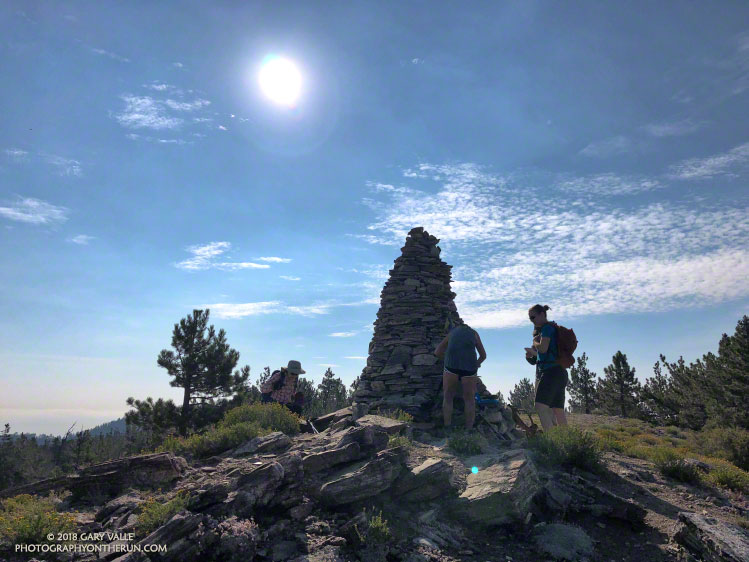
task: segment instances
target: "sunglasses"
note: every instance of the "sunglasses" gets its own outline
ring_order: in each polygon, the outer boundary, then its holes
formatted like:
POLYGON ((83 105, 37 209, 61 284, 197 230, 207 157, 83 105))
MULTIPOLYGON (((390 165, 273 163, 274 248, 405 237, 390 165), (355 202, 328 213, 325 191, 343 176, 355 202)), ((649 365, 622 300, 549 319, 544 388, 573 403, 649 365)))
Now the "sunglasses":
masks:
POLYGON ((529 319, 532 321, 535 320, 536 316, 535 315, 531 315, 530 317, 529 315, 529 319))

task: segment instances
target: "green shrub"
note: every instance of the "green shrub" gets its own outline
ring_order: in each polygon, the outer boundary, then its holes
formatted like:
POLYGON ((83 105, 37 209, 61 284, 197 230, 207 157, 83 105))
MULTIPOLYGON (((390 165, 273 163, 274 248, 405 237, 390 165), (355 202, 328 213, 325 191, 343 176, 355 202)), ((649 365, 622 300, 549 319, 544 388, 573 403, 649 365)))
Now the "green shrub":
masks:
POLYGON ((251 403, 234 408, 228 411, 223 418, 217 425, 220 429, 247 422, 252 422, 263 428, 273 431, 280 431, 290 436, 295 435, 299 433, 299 417, 283 405, 276 403, 251 403))
POLYGON ((668 426, 664 429, 668 434, 676 436, 679 435, 679 429, 675 426, 668 426))
POLYGON ((26 494, 9 498, 0 502, 0 538, 11 545, 22 544, 36 544, 56 542, 47 539, 47 535, 51 533, 55 536, 59 533, 73 532, 77 529, 74 515, 67 513, 58 513, 55 508, 54 497, 51 493, 46 499, 26 494))
POLYGON ((186 438, 168 437, 159 449, 169 451, 179 454, 189 452, 198 457, 205 457, 217 454, 237 446, 255 437, 268 434, 270 432, 253 422, 242 422, 226 427, 219 427, 200 434, 195 434, 186 438))
POLYGON ((652 459, 662 475, 684 483, 695 484, 701 482, 702 476, 699 470, 695 465, 687 463, 682 455, 672 449, 661 447, 653 449, 653 457, 652 459))
POLYGON ((552 427, 548 432, 539 434, 530 440, 531 447, 538 452, 543 462, 568 468, 576 467, 591 472, 601 472, 603 468, 601 457, 601 450, 598 439, 593 434, 575 427, 565 426, 552 427))
POLYGON ((706 477, 707 481, 715 485, 726 488, 746 494, 749 493, 749 473, 734 466, 726 463, 713 468, 709 472, 706 477))
POLYGON ((648 434, 644 434, 636 438, 641 442, 650 445, 657 445, 661 444, 661 440, 657 437, 653 435, 648 434))
POLYGON ((367 536, 368 541, 373 543, 382 545, 390 542, 391 538, 391 532, 389 528, 388 523, 382 516, 382 510, 380 513, 370 518, 369 521, 367 536))
POLYGON ((414 418, 412 415, 406 412, 401 409, 389 410, 382 410, 378 408, 374 413, 377 415, 385 417, 399 421, 407 422, 408 423, 413 422, 414 418))
POLYGON ((389 436, 388 444, 388 448, 402 447, 406 449, 410 448, 412 445, 412 441, 408 437, 404 436, 397 435, 389 436))
POLYGON ((471 455, 480 454, 482 450, 483 439, 476 433, 467 433, 462 430, 456 430, 448 439, 447 446, 458 454, 470 456, 471 455))
POLYGON ((626 443, 622 451, 623 454, 630 457, 646 460, 653 460, 654 452, 656 448, 651 446, 634 443, 630 441, 631 442, 626 443))
POLYGON ((729 428, 718 427, 691 434, 689 441, 690 448, 704 455, 722 458, 728 460, 743 470, 749 470, 749 430, 738 428, 729 428))
POLYGON ((163 503, 152 496, 139 505, 139 512, 138 519, 135 530, 137 536, 143 538, 166 523, 177 513, 186 509, 189 497, 186 491, 181 490, 173 499, 165 503, 163 503))

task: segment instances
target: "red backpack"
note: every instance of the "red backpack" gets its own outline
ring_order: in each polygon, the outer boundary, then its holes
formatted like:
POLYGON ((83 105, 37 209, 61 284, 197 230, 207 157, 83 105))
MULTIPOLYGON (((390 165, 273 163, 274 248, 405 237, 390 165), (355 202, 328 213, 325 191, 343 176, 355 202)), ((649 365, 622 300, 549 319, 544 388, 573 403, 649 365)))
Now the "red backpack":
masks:
POLYGON ((562 326, 554 322, 551 323, 555 326, 557 332, 558 352, 557 362, 564 368, 569 368, 575 365, 575 360, 572 354, 577 348, 578 341, 573 330, 562 326))

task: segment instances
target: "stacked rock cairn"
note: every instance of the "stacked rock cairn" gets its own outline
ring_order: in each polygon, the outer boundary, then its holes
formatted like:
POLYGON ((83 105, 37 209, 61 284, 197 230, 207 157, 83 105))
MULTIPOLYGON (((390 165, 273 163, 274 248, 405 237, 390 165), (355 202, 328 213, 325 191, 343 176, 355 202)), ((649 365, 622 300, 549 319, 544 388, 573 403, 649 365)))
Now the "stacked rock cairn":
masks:
POLYGON ((435 404, 441 407, 440 390, 444 363, 434 355, 434 350, 444 337, 449 304, 456 296, 450 289, 451 267, 440 259, 439 239, 431 235, 420 226, 409 231, 401 256, 396 259, 388 280, 381 293, 381 303, 374 326, 375 330, 369 348, 367 364, 362 372, 354 398, 354 416, 358 417, 376 409, 401 409, 413 415, 417 421, 430 421, 435 404))

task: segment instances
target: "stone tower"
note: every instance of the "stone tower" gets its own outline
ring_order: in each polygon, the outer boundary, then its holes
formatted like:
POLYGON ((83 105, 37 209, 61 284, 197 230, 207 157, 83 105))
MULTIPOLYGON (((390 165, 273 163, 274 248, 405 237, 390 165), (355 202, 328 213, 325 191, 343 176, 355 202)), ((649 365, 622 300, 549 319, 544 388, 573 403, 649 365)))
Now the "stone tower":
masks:
POLYGON ((452 267, 440 259, 439 239, 429 234, 420 226, 409 231, 401 256, 396 259, 388 280, 381 293, 381 303, 374 326, 374 334, 370 343, 367 364, 362 372, 354 399, 354 416, 358 417, 370 410, 399 408, 411 414, 419 421, 429 421, 436 406, 441 408, 440 396, 443 362, 432 353, 446 334, 445 325, 448 315, 448 307, 455 297, 450 287, 452 267))

